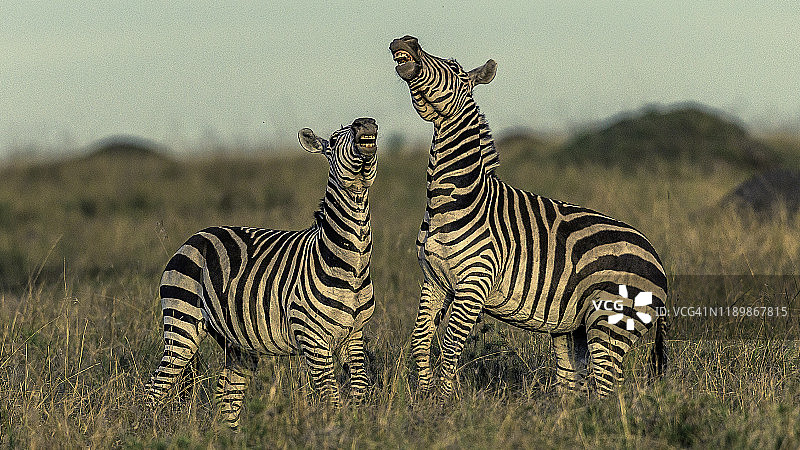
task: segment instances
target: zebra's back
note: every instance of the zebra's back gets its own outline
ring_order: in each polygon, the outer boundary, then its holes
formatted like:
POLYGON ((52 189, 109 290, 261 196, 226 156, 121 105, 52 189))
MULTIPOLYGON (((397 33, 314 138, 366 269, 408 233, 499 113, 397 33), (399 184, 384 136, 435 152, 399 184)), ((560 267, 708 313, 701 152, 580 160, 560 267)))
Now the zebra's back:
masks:
POLYGON ((162 277, 160 290, 165 317, 174 311, 195 316, 199 310, 213 336, 236 344, 245 351, 263 354, 286 354, 295 352, 296 346, 290 334, 286 314, 289 302, 308 252, 301 250, 309 244, 315 230, 289 231, 239 227, 209 227, 191 236, 168 263, 162 277), (196 294, 202 292, 202 297, 196 294))

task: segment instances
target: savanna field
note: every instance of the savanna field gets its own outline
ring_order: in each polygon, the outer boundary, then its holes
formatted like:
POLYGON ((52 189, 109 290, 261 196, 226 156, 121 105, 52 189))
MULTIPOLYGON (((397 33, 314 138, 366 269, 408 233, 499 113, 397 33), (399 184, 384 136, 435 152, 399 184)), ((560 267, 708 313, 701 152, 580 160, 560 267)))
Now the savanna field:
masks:
MULTIPOLYGON (((327 178, 326 159, 299 149, 192 156, 132 151, 99 151, 53 161, 11 160, 0 163, 0 440, 9 448, 139 448, 517 448, 797 448, 800 444, 800 359, 797 287, 800 283, 800 216, 780 208, 762 215, 724 204, 727 193, 766 165, 762 153, 750 146, 749 162, 724 153, 736 142, 713 147, 686 140, 681 154, 637 162, 635 151, 620 147, 625 159, 619 164, 579 152, 586 140, 509 139, 497 141, 502 163, 497 175, 517 187, 605 212, 640 229, 658 250, 672 285, 686 275, 736 275, 757 281, 780 275, 793 319, 766 338, 716 339, 712 333, 674 323, 667 345, 671 363, 664 378, 648 382, 645 368, 651 343, 645 338, 626 359, 626 381, 617 394, 602 400, 583 394, 560 396, 554 387, 555 370, 549 336, 520 331, 486 317, 476 326, 460 361, 456 398, 443 405, 415 398, 416 371, 409 354, 409 339, 416 315, 421 278, 414 243, 425 206, 426 148, 397 150, 378 137, 378 176, 369 193, 374 244, 371 270, 378 305, 366 330, 371 386, 365 406, 330 410, 316 400, 296 357, 264 357, 245 398, 239 433, 232 433, 218 417, 211 395, 224 355, 209 338, 167 402, 155 409, 146 403, 143 387, 162 355, 161 314, 157 291, 161 273, 170 256, 192 233, 209 225, 241 225, 298 230, 310 226, 327 178)), ((761 139, 774 157, 767 163, 800 169, 800 138, 773 135, 761 139)), ((747 292, 768 305, 776 299, 756 288, 747 292)))

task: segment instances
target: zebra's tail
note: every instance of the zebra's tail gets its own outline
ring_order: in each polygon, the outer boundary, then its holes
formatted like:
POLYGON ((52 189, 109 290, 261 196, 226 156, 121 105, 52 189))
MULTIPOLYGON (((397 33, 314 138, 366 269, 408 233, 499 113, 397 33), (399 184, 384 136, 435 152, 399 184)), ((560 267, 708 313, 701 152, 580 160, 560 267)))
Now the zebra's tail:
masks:
POLYGON ((655 336, 650 359, 651 371, 651 376, 654 378, 660 378, 665 374, 668 362, 668 358, 665 346, 665 342, 667 338, 667 333, 669 327, 665 317, 661 316, 656 319, 655 324, 655 336))

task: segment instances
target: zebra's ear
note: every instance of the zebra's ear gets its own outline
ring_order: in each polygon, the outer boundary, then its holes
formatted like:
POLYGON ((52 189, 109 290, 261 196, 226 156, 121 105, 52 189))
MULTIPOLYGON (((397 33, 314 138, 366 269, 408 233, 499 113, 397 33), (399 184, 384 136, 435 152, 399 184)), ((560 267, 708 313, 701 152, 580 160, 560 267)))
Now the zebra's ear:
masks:
POLYGON ((323 153, 328 144, 327 141, 316 136, 314 132, 309 128, 304 128, 299 131, 298 136, 301 146, 307 151, 311 153, 323 153))
POLYGON ((473 86, 480 84, 487 84, 492 81, 496 73, 496 62, 490 58, 485 64, 474 69, 468 72, 468 75, 471 81, 473 86))

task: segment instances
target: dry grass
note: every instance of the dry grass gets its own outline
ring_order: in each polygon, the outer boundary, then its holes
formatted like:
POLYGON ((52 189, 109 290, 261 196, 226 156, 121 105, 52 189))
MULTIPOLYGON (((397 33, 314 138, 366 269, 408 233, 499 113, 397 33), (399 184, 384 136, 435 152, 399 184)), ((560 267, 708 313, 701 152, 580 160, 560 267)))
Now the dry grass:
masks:
MULTIPOLYGON (((425 153, 380 155, 378 179, 371 192, 374 241, 372 268, 378 307, 368 329, 373 387, 366 407, 328 411, 306 400, 308 390, 296 358, 265 358, 247 396, 241 433, 232 434, 216 419, 209 392, 222 362, 215 343, 207 342, 172 400, 154 412, 145 405, 142 388, 161 355, 160 314, 156 292, 160 272, 172 252, 193 232, 211 224, 236 224, 298 229, 309 225, 326 177, 325 161, 310 154, 293 157, 248 156, 181 162, 103 158, 39 165, 17 163, 0 170, 0 359, 0 440, 9 447, 342 447, 481 448, 538 447, 666 448, 691 446, 796 448, 800 443, 800 377, 797 341, 708 341, 673 334, 669 343, 673 363, 666 378, 648 385, 642 376, 631 376, 617 398, 558 397, 552 388, 554 368, 547 337, 523 332, 489 320, 478 326, 461 359, 458 398, 446 406, 412 402, 415 385, 414 364, 408 359, 408 341, 415 316, 420 276, 413 241, 424 209, 425 153)), ((783 216, 762 224, 712 207, 732 187, 749 175, 738 168, 722 167, 712 171, 684 165, 663 165, 632 172, 589 165, 562 165, 533 159, 522 150, 505 155, 499 175, 518 187, 598 209, 633 224, 651 238, 670 274, 799 274, 800 219, 783 216)), ((645 343, 627 360, 628 374, 644 372, 645 343)))

